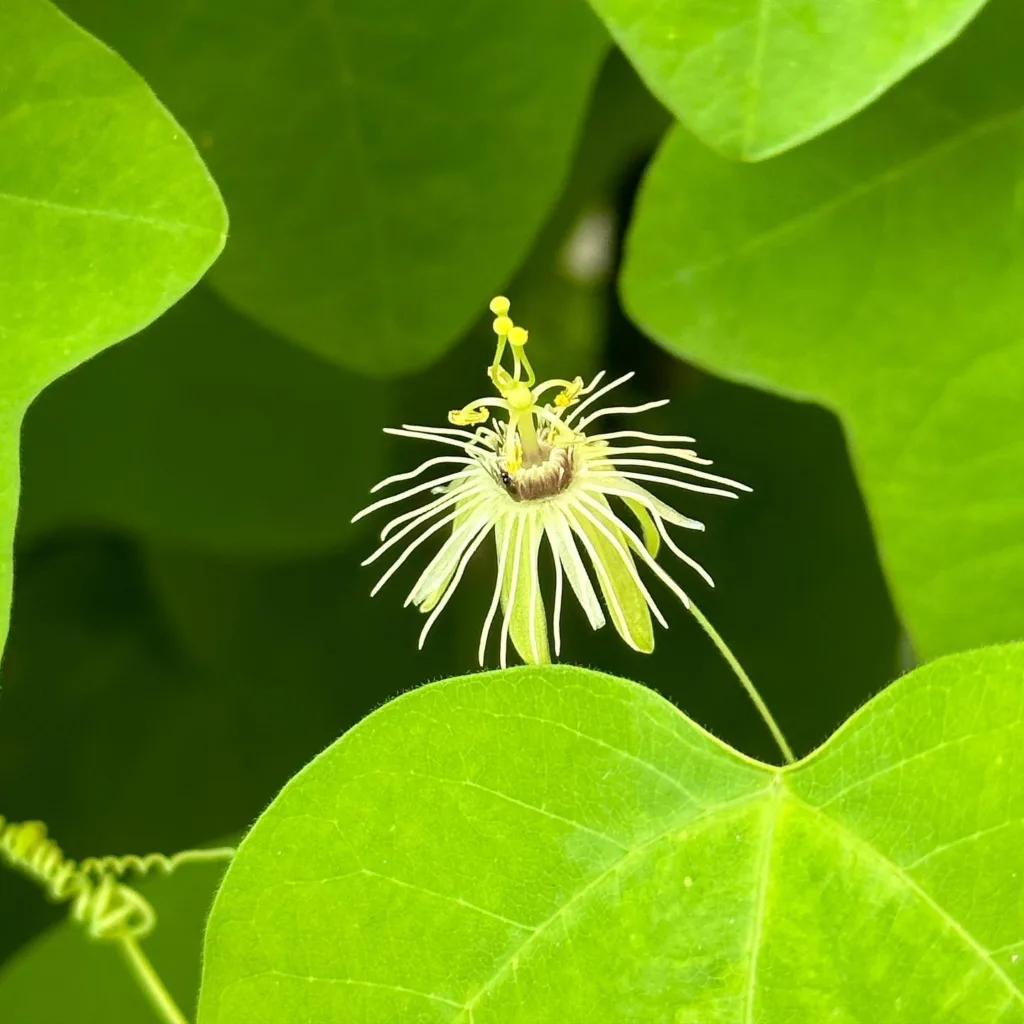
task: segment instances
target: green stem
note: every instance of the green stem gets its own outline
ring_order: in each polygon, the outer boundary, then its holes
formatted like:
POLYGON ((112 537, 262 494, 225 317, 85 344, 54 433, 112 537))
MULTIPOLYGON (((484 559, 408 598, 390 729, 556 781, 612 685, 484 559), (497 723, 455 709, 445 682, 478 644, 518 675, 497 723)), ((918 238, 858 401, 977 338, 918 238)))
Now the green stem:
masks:
POLYGON ((178 1007, 136 939, 129 937, 118 939, 118 944, 132 973, 149 1002, 160 1018, 167 1024, 190 1024, 178 1007))
POLYGON ((699 609, 691 600, 690 611, 714 643, 739 680, 772 734, 782 753, 785 760, 788 764, 794 763, 796 759, 790 746, 780 728, 751 680, 723 639, 699 609))

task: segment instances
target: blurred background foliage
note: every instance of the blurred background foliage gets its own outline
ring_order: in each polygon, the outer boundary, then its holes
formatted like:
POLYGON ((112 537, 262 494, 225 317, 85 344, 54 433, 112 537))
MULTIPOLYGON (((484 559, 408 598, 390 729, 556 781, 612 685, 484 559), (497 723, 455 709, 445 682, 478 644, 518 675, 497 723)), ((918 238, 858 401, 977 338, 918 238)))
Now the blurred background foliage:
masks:
MULTIPOLYGON (((416 615, 397 601, 400 583, 369 601, 372 571, 358 566, 372 546, 372 527, 347 523, 376 477, 417 464, 417 442, 386 438, 380 427, 401 421, 434 422, 480 390, 492 335, 484 315, 450 354, 425 372, 385 383, 322 363, 242 316, 202 286, 154 326, 61 379, 31 408, 23 435, 24 488, 12 633, 4 663, 0 747, 0 803, 12 817, 43 817, 70 851, 175 849, 246 828, 291 774, 379 703, 425 681, 474 670, 476 639, 492 583, 490 559, 477 559, 450 615, 442 616, 423 653, 415 650, 416 615)), ((716 576, 717 589, 691 588, 763 689, 797 749, 806 752, 897 672, 898 630, 838 425, 830 413, 708 376, 654 347, 627 321, 615 297, 615 271, 640 172, 669 121, 618 54, 603 67, 566 189, 524 264, 505 288, 531 332, 537 366, 551 374, 636 369, 635 399, 669 395, 673 403, 648 417, 648 430, 694 433, 704 454, 755 490, 736 504, 694 494, 685 509, 709 524, 692 551, 716 576)), ((677 609, 649 658, 626 649, 609 628, 595 634, 569 604, 564 659, 646 682, 729 742, 755 756, 775 757, 770 738, 707 638, 677 609)), ((55 915, 29 886, 4 875, 0 952, 10 954, 55 915)))
MULTIPOLYGON (((839 418, 807 395, 841 406, 832 391, 805 386, 801 349, 843 318, 862 263, 830 264, 830 226, 812 249, 726 270, 714 288, 690 297, 691 279, 665 256, 745 245, 766 214, 801 217, 806 185, 823 195, 891 171, 877 152, 915 150, 918 111, 971 140, 979 126, 928 83, 956 78, 942 68, 986 64, 978 39, 1011 38, 1012 0, 994 0, 963 39, 847 125, 762 167, 727 163, 684 132, 736 157, 763 158, 847 117, 943 45, 980 5, 948 0, 932 24, 914 23, 871 75, 844 79, 827 112, 813 88, 794 101, 782 42, 764 66, 780 97, 748 138, 736 126, 753 115, 734 79, 754 54, 704 51, 693 80, 713 90, 715 66, 730 72, 719 105, 692 109, 682 100, 697 86, 672 78, 646 41, 694 24, 648 24, 617 0, 594 1, 619 44, 685 125, 677 127, 584 3, 517 0, 494 22, 495 4, 349 4, 341 21, 328 0, 301 9, 272 0, 140 5, 117 0, 67 0, 66 11, 129 59, 192 135, 222 190, 233 220, 228 250, 205 281, 152 326, 54 382, 32 406, 24 424, 13 624, 0 675, 0 810, 11 818, 43 818, 72 855, 182 848, 246 829, 292 773, 378 704, 422 682, 475 670, 476 638, 492 587, 492 557, 480 557, 422 653, 416 651, 417 614, 400 606, 402 577, 371 602, 372 571, 358 566, 373 544, 373 527, 348 523, 376 478, 417 465, 422 445, 381 434, 397 422, 435 422, 483 391, 492 338, 486 300, 502 291, 531 335, 531 355, 542 376, 636 369, 629 398, 671 397, 671 406, 647 415, 646 430, 692 434, 720 471, 754 487, 737 503, 692 494, 681 506, 709 528, 687 540, 718 584, 686 583, 755 679, 799 755, 812 749, 857 707, 915 661, 913 645, 897 618, 839 418), (798 320, 793 376, 759 369, 758 330, 789 344, 787 313, 807 293, 820 320, 798 320), (630 249, 630 318, 620 303, 616 279, 630 249), (639 193, 645 229, 626 244, 639 193), (841 159, 862 140, 865 165, 841 159), (647 187, 640 182, 671 127, 647 187)), ((742 752, 774 760, 772 740, 708 639, 678 607, 650 657, 627 650, 609 628, 595 635, 570 603, 563 659, 646 683, 742 752)), ((62 927, 31 945, 0 979, 0 1020, 57 1021, 91 997, 69 987, 66 1001, 26 1008, 31 979, 74 948, 62 927)), ((996 110, 1010 140, 999 183, 1019 182, 1021 72, 1005 54, 994 85, 959 76, 966 103, 996 110)), ((0 962, 60 918, 26 882, 0 873, 0 962)), ((965 297, 954 326, 965 347, 995 321, 1010 353, 1021 305, 1012 273, 965 297)), ((1001 491, 992 498, 1019 515, 1018 390, 999 405, 1001 491)), ((906 404, 944 318, 939 313, 907 329, 893 405, 906 404)), ((911 228, 973 180, 958 167, 901 200, 911 228)), ((991 618, 956 635, 989 641, 1019 635, 1020 612, 995 595, 991 618)), ((911 268, 942 265, 948 231, 907 244, 911 268)), ((998 258, 1022 267, 1019 225, 1001 233, 998 258)), ((854 213, 855 254, 866 266, 879 246, 854 213)), ((985 229, 955 241, 964 266, 986 245, 985 229)), ((891 349, 881 328, 869 353, 884 370, 891 349)), ((182 979, 197 947, 194 937, 175 947, 182 979)), ((711 42, 746 38, 747 27, 720 24, 711 42)), ((966 403, 964 417, 984 418, 985 394, 966 403)), ((933 597, 948 619, 959 595, 933 597)), ((935 445, 957 441, 942 421, 935 445)), ((823 353, 824 373, 847 372, 823 353)), ((209 877, 188 898, 200 907, 209 877)))

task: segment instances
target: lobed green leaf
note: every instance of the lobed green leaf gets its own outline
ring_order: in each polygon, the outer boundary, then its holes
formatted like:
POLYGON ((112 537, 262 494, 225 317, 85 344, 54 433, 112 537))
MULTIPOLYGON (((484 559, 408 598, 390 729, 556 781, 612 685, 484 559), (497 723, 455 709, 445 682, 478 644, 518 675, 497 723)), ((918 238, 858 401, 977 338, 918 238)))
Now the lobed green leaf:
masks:
POLYGON ((199 1024, 343 1019, 487 1024, 491 1022, 603 1020, 703 1024, 837 1020, 1016 1024, 1024 1019, 1024 794, 1015 782, 1024 766, 1024 645, 949 657, 904 677, 863 708, 823 747, 791 768, 779 769, 747 759, 710 736, 653 692, 620 679, 573 667, 527 668, 456 679, 421 688, 383 707, 334 744, 287 785, 244 841, 217 897, 207 934, 199 1024))
POLYGON ((1010 1, 991 4, 957 44, 851 123, 808 146, 764 165, 743 168, 713 155, 678 131, 666 142, 645 182, 632 230, 622 285, 626 303, 637 322, 671 351, 733 378, 828 404, 843 420, 898 604, 920 655, 931 655, 1024 636, 1024 503, 1019 499, 1024 452, 1020 429, 1024 383, 1024 211, 1019 150, 1024 133, 1024 74, 1016 42, 1024 28, 1024 8, 1010 1))

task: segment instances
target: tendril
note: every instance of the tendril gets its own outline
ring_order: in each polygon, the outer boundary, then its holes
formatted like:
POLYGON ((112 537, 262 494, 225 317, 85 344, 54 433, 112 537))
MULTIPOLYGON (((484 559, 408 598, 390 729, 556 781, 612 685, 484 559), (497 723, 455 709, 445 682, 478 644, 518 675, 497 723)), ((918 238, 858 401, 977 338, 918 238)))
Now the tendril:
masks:
POLYGON ((130 875, 141 877, 154 873, 164 876, 170 875, 181 865, 193 863, 202 863, 229 860, 233 857, 235 850, 229 847, 188 850, 169 855, 154 853, 139 855, 107 856, 96 858, 84 858, 79 865, 80 871, 93 877, 109 875, 118 878, 130 875))
POLYGON ((12 823, 0 816, 0 856, 11 867, 39 884, 54 903, 71 903, 70 916, 75 922, 84 926, 90 937, 102 941, 111 941, 128 937, 140 939, 151 933, 156 923, 156 914, 149 901, 130 887, 118 881, 115 874, 96 872, 94 877, 65 855, 58 844, 48 836, 46 826, 38 821, 12 823))
POLYGON ((235 852, 230 848, 183 851, 170 856, 158 853, 87 858, 79 862, 67 857, 61 848, 48 834, 46 825, 40 821, 12 822, 0 814, 0 861, 38 884, 53 903, 70 904, 70 916, 94 940, 119 944, 133 972, 154 1006, 166 1021, 179 1024, 185 1020, 137 944, 156 927, 157 916, 153 907, 143 895, 122 880, 127 876, 142 877, 152 873, 168 876, 183 864, 229 860, 235 852))

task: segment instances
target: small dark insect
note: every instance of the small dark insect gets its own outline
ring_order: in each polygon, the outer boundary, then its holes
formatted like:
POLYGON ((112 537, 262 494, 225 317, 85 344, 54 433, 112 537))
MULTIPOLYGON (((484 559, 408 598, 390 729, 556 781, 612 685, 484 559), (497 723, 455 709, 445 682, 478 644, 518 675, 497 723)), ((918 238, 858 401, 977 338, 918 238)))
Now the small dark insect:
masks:
POLYGON ((499 468, 499 474, 500 480, 505 489, 511 493, 512 489, 512 479, 508 472, 503 468, 499 468))

